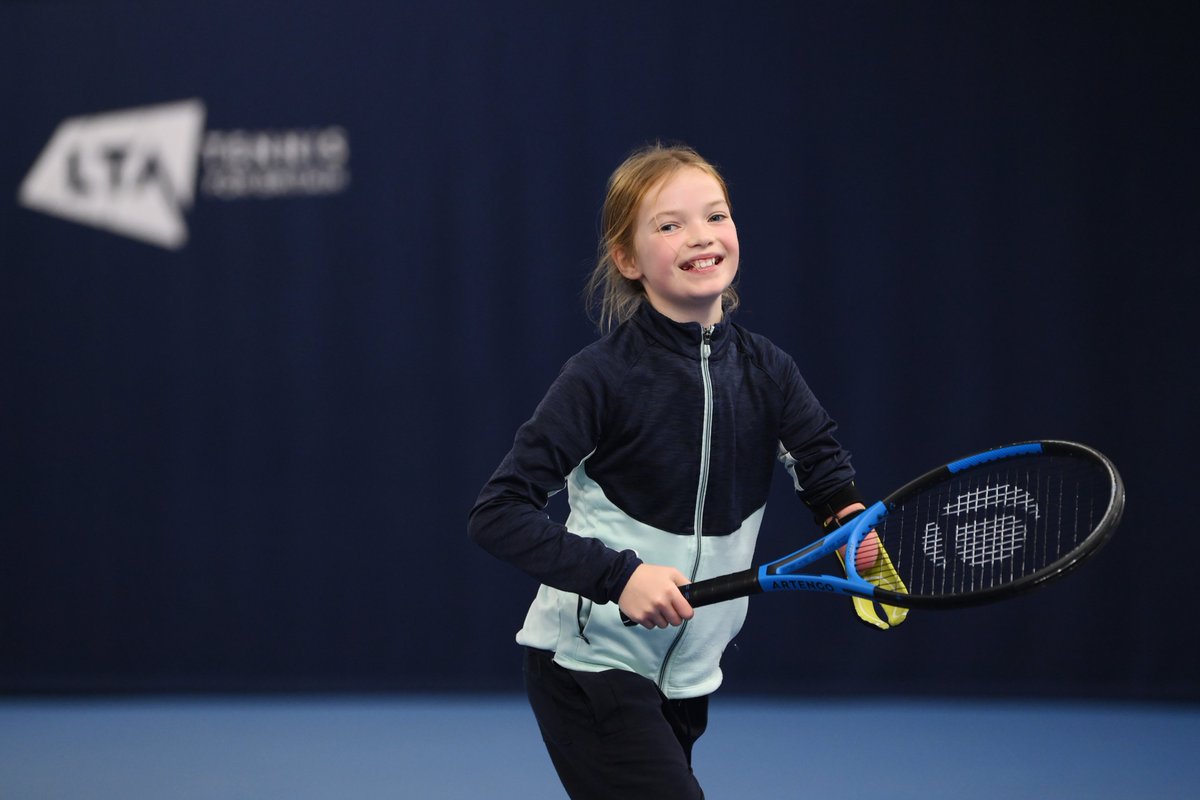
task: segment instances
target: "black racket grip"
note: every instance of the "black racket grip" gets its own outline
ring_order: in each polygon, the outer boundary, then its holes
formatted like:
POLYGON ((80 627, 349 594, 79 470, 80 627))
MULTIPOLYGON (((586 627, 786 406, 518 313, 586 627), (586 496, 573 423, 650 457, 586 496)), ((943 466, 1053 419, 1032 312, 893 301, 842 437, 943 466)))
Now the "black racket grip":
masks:
POLYGON ((763 592, 758 579, 758 572, 755 568, 740 572, 716 577, 680 587, 681 592, 693 608, 705 606, 763 592))
MULTIPOLYGON (((709 605, 762 592, 757 570, 753 569, 716 577, 679 587, 680 591, 693 608, 709 605)), ((621 612, 622 623, 628 628, 638 624, 621 612)))

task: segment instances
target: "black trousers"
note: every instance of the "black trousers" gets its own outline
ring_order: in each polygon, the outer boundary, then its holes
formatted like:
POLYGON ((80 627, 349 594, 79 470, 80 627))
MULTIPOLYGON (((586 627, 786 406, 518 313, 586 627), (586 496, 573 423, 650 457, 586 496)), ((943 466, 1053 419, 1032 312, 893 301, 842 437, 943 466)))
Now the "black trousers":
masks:
POLYGON ((541 734, 563 786, 574 800, 702 800, 704 794, 691 770, 692 746, 707 726, 708 697, 668 701, 653 682, 635 673, 619 670, 591 673, 567 670, 552 662, 553 653, 526 648, 524 664, 525 685, 541 734))

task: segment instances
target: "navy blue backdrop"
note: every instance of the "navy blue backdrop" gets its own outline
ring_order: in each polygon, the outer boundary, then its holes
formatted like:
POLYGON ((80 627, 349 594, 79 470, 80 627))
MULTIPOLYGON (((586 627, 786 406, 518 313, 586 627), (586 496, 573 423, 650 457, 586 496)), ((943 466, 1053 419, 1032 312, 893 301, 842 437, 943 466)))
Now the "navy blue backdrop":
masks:
MULTIPOLYGON (((1192 578, 1200 548, 1186 510, 1194 490, 1196 321, 1190 289, 1198 260, 1196 16, 1183 4, 1036 2, 569 4, 525 2, 69 3, 0 3, 0 280, 0 691, 516 689, 520 674, 513 636, 536 585, 467 542, 464 519, 474 497, 564 360, 594 337, 579 296, 594 257, 604 178, 630 149, 651 140, 685 140, 721 166, 730 183, 743 251, 741 321, 788 349, 841 426, 869 495, 971 450, 1040 436, 1086 441, 1114 458, 1129 484, 1126 520, 1109 548, 1070 580, 1009 604, 950 614, 914 613, 903 629, 880 635, 854 623, 849 601, 818 597, 760 597, 726 662, 729 692, 1075 695, 1200 699, 1192 578), (185 240, 137 236, 122 213, 143 200, 186 226, 185 240), (167 105, 197 141, 115 115, 167 105), (41 206, 22 191, 38 162, 49 166, 41 206), (65 151, 49 144, 66 120, 78 136, 65 151)), ((759 553, 783 551, 814 532, 780 472, 759 553)))

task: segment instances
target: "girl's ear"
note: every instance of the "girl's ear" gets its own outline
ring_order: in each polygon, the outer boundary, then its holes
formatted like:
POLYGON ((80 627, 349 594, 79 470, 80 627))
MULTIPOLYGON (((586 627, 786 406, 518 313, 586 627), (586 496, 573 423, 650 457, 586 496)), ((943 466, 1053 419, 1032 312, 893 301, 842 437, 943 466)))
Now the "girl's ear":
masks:
POLYGON ((635 261, 622 246, 614 246, 610 251, 613 260, 622 276, 630 280, 640 280, 642 273, 637 267, 635 261))

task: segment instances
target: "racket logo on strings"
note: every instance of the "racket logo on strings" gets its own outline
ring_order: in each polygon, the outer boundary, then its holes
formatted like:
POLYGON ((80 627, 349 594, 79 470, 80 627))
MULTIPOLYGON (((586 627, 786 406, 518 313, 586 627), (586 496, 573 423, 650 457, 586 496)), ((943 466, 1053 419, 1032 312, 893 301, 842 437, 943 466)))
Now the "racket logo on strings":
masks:
MULTIPOLYGON (((975 568, 989 566, 1010 559, 1024 546, 1030 521, 1035 521, 1041 516, 1036 499, 1021 487, 1010 484, 998 484, 985 486, 960 493, 943 507, 942 514, 945 524, 953 529, 953 555, 963 564, 975 568)), ((941 521, 935 520, 926 524, 922 539, 922 547, 926 556, 938 567, 945 567, 949 542, 941 521)))

